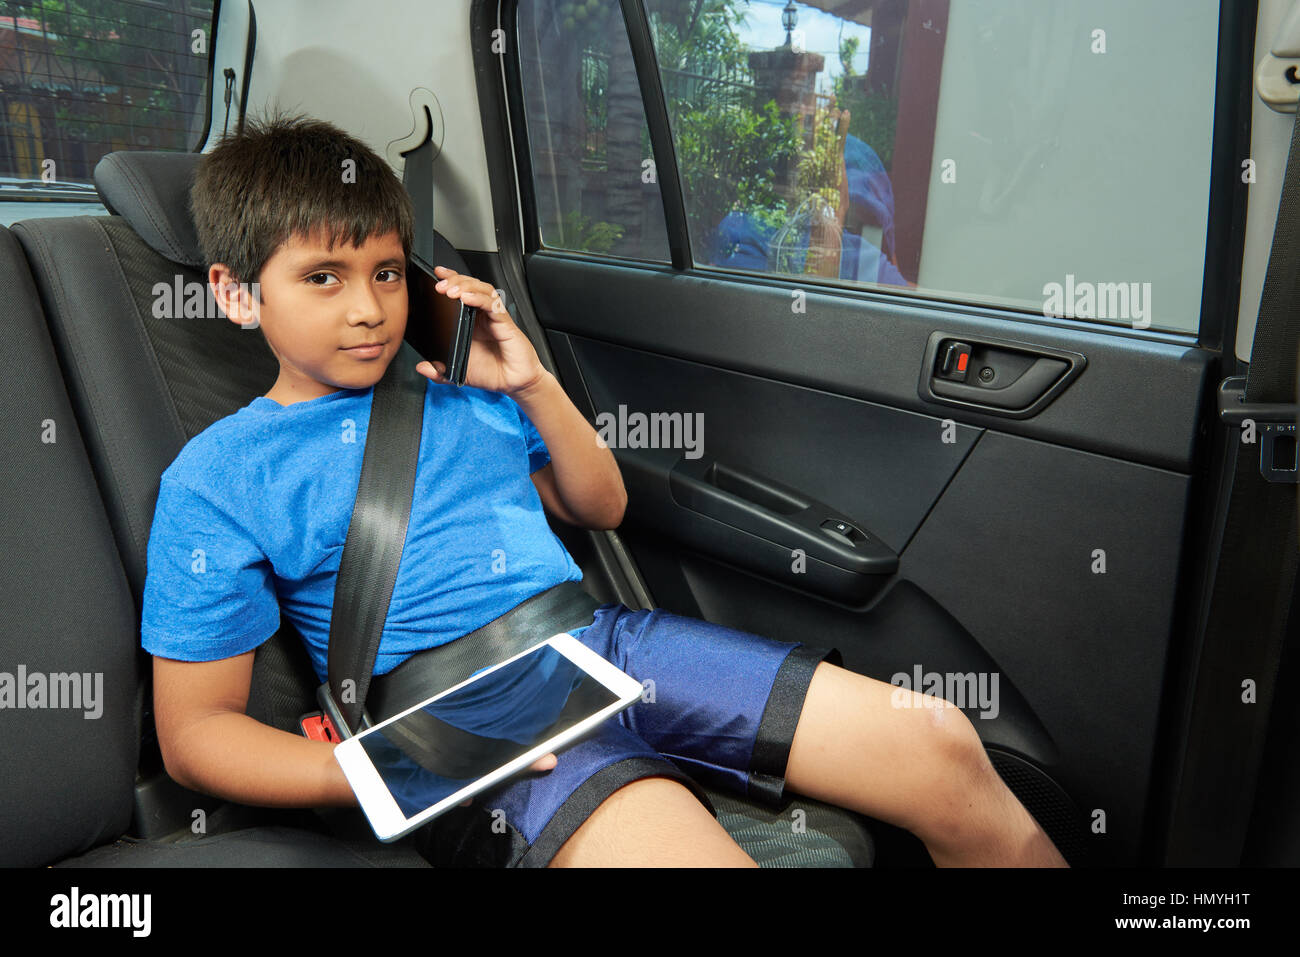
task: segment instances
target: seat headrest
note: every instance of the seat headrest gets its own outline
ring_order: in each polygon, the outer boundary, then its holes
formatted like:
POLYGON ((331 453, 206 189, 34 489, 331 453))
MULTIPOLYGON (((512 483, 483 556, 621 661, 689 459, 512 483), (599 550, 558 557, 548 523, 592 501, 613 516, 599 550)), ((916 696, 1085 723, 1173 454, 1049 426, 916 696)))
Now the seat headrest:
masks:
POLYGON ((95 167, 93 178, 101 200, 110 212, 121 215, 145 243, 169 261, 201 270, 206 269, 190 210, 189 193, 201 155, 196 153, 161 151, 118 151, 104 155, 95 167))

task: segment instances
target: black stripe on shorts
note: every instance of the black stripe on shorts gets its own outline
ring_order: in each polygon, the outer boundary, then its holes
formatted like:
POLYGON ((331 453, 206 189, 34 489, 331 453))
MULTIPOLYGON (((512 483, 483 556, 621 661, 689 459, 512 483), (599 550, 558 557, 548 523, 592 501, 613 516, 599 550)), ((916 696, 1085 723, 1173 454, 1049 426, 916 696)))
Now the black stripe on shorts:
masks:
POLYGON ((785 794, 785 775, 793 738, 813 674, 818 664, 823 660, 842 667, 842 657, 838 649, 816 647, 800 644, 789 653, 779 668, 758 728, 748 775, 748 797, 778 809, 789 799, 785 794))

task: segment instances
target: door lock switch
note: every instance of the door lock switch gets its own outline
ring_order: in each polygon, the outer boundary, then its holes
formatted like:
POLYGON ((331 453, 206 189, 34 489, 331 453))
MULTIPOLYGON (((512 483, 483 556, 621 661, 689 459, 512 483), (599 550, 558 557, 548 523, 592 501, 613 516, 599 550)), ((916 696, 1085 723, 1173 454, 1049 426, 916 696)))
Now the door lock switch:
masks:
POLYGON ((958 341, 950 341, 943 345, 940 351, 939 368, 936 373, 938 377, 951 381, 966 382, 969 374, 972 349, 970 344, 958 341))

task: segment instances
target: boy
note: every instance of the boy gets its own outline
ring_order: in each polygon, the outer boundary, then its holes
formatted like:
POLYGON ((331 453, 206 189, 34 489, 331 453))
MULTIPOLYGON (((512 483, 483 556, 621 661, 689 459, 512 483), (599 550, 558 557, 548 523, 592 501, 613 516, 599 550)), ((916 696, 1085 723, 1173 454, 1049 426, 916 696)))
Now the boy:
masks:
MULTIPOLYGON (((281 609, 298 626, 322 681, 334 584, 359 478, 372 392, 403 340, 407 319, 406 265, 413 225, 409 198, 389 167, 366 146, 325 122, 277 117, 224 140, 202 159, 191 204, 214 293, 231 321, 261 329, 281 368, 271 391, 193 438, 163 475, 149 546, 142 629, 144 648, 154 655, 155 716, 165 767, 183 785, 243 803, 274 806, 355 805, 355 798, 332 754, 333 746, 270 728, 245 715, 255 648, 277 630, 281 609)), ((837 652, 776 641, 664 612, 605 605, 574 636, 637 678, 655 677, 656 701, 639 702, 589 736, 487 793, 470 813, 503 812, 510 832, 470 840, 451 816, 439 820, 459 858, 520 866, 755 864, 723 830, 683 763, 742 792, 778 801, 785 787, 905 827, 921 837, 937 864, 1064 865, 1052 843, 994 772, 973 727, 959 709, 908 691, 910 707, 891 706, 901 689, 836 667, 837 652)), ((439 267, 437 292, 478 308, 466 387, 449 387, 440 363, 416 367, 427 377, 423 436, 408 534, 374 673, 386 674, 415 652, 455 640, 557 583, 583 576, 548 525, 542 508, 568 524, 597 529, 619 525, 627 499, 615 461, 485 283, 439 267), (504 571, 492 568, 495 550, 508 557, 504 571)))

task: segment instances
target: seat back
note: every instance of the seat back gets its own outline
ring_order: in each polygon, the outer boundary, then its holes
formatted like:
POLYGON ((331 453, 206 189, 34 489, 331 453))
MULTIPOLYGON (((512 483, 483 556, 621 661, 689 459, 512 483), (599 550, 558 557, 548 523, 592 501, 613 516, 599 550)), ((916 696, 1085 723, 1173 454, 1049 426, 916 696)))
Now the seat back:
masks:
POLYGON ((12 232, 0 227, 0 301, 4 302, 5 349, 0 350, 0 434, 5 452, 0 491, 6 506, 0 526, 0 609, 0 769, 0 866, 40 865, 90 849, 122 834, 131 820, 140 735, 142 698, 136 617, 126 577, 26 259, 12 232))

